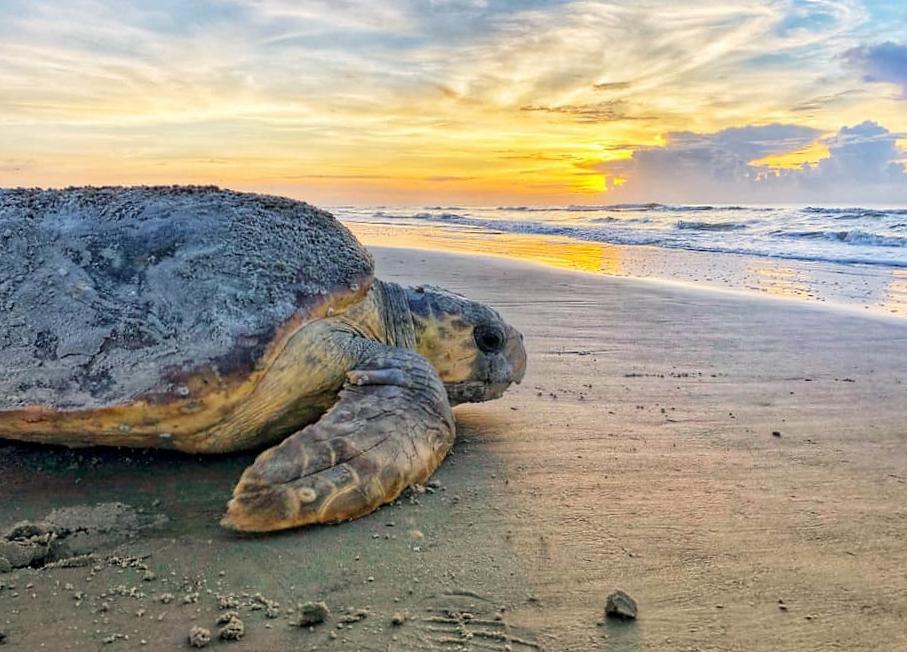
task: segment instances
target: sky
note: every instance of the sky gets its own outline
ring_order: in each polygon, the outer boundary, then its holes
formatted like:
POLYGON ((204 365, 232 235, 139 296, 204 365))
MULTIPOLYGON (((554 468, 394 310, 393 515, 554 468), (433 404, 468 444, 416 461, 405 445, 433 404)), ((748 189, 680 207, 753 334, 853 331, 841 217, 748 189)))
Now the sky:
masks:
POLYGON ((288 195, 325 205, 508 204, 614 203, 631 201, 880 204, 907 204, 907 7, 901 0, 604 0, 159 0, 155 2, 83 0, 1 0, 0 5, 0 186, 202 183, 288 195))

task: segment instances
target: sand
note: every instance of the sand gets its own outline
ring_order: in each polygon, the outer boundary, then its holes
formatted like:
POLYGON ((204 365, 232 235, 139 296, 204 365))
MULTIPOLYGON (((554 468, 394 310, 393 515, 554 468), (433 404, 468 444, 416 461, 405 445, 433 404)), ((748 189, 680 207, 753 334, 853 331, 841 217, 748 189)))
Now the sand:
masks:
POLYGON ((217 615, 235 609, 245 625, 240 641, 215 643, 232 649, 431 650, 896 650, 907 648, 907 545, 907 324, 795 303, 562 271, 507 260, 398 249, 374 249, 380 276, 390 281, 436 283, 490 303, 525 333, 530 359, 525 381, 496 402, 457 407, 459 439, 432 486, 357 522, 260 537, 236 536, 216 526, 230 489, 253 454, 208 457, 134 451, 68 450, 16 444, 0 445, 0 528, 65 507, 118 501, 167 519, 109 550, 99 549, 94 567, 23 569, 0 575, 0 628, 9 650, 188 649, 187 634, 194 625, 217 631, 217 615), (637 621, 605 619, 605 598, 619 588, 638 602, 637 621), (332 615, 321 625, 299 628, 296 605, 324 600, 332 615))

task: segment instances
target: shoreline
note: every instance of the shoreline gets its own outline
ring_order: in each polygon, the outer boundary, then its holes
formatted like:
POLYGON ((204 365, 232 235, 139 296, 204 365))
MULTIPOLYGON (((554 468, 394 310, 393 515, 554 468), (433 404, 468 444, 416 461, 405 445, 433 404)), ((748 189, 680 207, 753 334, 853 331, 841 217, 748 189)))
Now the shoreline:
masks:
POLYGON ((863 271, 878 284, 889 282, 892 288, 888 307, 860 305, 853 302, 827 300, 805 296, 805 291, 795 294, 789 279, 782 279, 779 284, 762 287, 747 286, 727 263, 737 263, 736 267, 755 264, 782 270, 790 261, 783 259, 766 259, 740 254, 720 254, 724 267, 722 271, 728 278, 721 284, 691 277, 715 273, 715 268, 705 271, 696 264, 684 271, 683 264, 695 259, 713 259, 716 254, 665 249, 644 245, 593 245, 566 240, 531 236, 516 237, 509 235, 498 242, 487 243, 488 234, 481 234, 486 243, 477 243, 476 239, 447 239, 440 233, 416 233, 405 227, 376 228, 362 223, 343 222, 369 248, 412 250, 466 256, 480 256, 543 268, 582 274, 597 278, 619 279, 676 288, 683 291, 716 293, 745 300, 754 299, 773 301, 907 325, 907 271, 864 265, 819 264, 805 261, 801 273, 808 271, 830 275, 848 273, 860 276, 863 271), (579 258, 588 258, 590 248, 602 257, 606 251, 629 250, 643 258, 651 276, 617 272, 605 262, 599 264, 598 269, 589 269, 589 261, 576 266, 567 256, 577 250, 586 253, 579 258), (564 257, 538 255, 554 242, 564 250, 564 257), (654 272, 652 258, 664 260, 659 273, 654 272), (488 250, 496 244, 500 245, 506 252, 488 250))

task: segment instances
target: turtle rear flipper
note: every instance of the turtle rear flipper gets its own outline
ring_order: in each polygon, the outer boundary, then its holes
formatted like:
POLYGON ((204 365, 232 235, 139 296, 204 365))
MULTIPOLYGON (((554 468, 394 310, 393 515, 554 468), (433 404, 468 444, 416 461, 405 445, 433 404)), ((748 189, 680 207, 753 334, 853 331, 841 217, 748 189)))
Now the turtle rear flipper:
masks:
POLYGON ((311 524, 338 522, 362 516, 397 498, 407 486, 427 481, 452 446, 455 434, 454 420, 444 386, 430 362, 415 352, 357 338, 354 343, 365 350, 349 373, 335 405, 317 422, 288 437, 282 443, 261 453, 240 479, 221 524, 239 531, 270 531, 311 524))

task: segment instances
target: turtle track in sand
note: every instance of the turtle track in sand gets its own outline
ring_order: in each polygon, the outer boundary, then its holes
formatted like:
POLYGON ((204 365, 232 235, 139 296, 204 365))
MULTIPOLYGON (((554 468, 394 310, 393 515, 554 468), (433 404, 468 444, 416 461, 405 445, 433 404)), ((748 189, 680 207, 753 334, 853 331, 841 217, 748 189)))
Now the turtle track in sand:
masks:
POLYGON ((122 503, 112 502, 93 505, 79 505, 71 507, 56 509, 40 520, 19 522, 7 530, 0 538, 0 569, 9 570, 28 567, 35 568, 57 565, 82 565, 94 553, 102 549, 116 545, 136 536, 140 530, 162 524, 166 517, 144 513, 122 503))
POLYGON ((399 640, 387 648, 392 652, 431 650, 445 650, 453 652, 528 652, 543 651, 545 647, 529 629, 511 625, 507 619, 506 610, 487 598, 468 592, 452 592, 430 597, 423 601, 419 610, 400 631, 399 640))

